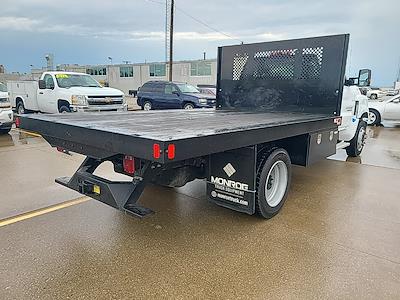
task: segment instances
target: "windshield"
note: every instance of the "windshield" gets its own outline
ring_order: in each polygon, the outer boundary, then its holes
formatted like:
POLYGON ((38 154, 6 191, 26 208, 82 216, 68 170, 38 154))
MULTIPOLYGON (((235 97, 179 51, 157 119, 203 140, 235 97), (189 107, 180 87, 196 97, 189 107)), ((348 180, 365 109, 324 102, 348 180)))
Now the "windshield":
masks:
POLYGON ((89 75, 67 74, 56 74, 55 76, 59 87, 61 88, 78 87, 76 86, 83 87, 101 87, 101 85, 94 79, 90 76, 89 75))
POLYGON ((6 85, 0 82, 0 92, 7 92, 7 88, 6 85))
POLYGON ((182 93, 200 93, 200 91, 195 87, 191 85, 185 84, 177 84, 177 85, 179 89, 182 93))

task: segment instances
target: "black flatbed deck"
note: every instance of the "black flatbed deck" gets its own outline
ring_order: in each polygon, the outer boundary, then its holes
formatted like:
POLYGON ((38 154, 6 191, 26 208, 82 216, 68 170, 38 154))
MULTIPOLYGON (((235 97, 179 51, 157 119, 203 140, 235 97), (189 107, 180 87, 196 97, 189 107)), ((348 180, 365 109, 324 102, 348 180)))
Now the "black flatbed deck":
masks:
POLYGON ((83 154, 97 158, 102 158, 117 154, 126 154, 163 163, 169 160, 164 154, 158 159, 154 159, 152 150, 155 143, 159 144, 164 153, 169 144, 173 143, 176 148, 176 155, 174 161, 197 157, 210 154, 298 135, 305 134, 325 129, 335 128, 334 116, 316 114, 292 112, 270 112, 236 111, 206 109, 189 111, 183 110, 95 113, 75 113, 59 115, 44 115, 44 114, 25 116, 21 118, 21 127, 40 133, 50 144, 83 154))

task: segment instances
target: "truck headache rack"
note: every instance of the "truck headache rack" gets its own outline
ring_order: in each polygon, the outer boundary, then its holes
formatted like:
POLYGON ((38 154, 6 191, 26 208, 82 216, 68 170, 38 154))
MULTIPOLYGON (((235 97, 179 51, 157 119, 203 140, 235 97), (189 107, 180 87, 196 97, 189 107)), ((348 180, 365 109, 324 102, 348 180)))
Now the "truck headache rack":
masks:
POLYGON ((218 49, 217 110, 180 110, 102 113, 76 113, 57 115, 21 116, 21 128, 38 132, 53 146, 85 155, 86 159, 71 178, 65 177, 55 180, 61 184, 113 207, 136 216, 145 216, 153 211, 137 204, 146 184, 151 183, 174 187, 179 187, 197 178, 207 180, 207 198, 215 204, 249 214, 258 213, 268 219, 278 212, 283 204, 290 184, 291 164, 306 166, 335 153, 338 139, 338 128, 346 59, 349 36, 345 34, 332 36, 222 47, 218 49), (115 172, 133 177, 131 182, 113 182, 93 174, 97 167, 105 161, 113 162, 115 172), (270 207, 262 202, 278 189, 282 198, 270 207), (276 188, 275 183, 283 178, 284 190, 276 188))
POLYGON ((339 115, 343 88, 343 82, 348 45, 349 35, 330 36, 300 39, 220 47, 218 51, 219 58, 217 84, 217 109, 244 109, 262 111, 283 111, 304 112, 334 115, 339 115))

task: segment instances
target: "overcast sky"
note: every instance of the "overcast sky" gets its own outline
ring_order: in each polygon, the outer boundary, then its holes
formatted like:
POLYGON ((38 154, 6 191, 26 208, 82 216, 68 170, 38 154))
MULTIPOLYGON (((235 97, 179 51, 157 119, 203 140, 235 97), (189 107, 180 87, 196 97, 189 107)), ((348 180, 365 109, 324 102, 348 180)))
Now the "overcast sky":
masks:
MULTIPOLYGON (((305 1, 287 0, 248 0, 244 1, 220 0, 176 0, 175 43, 175 60, 202 58, 204 50, 209 58, 215 58, 217 46, 239 43, 239 41, 250 42, 276 40, 342 33, 350 33, 350 47, 347 68, 347 75, 356 75, 358 68, 371 68, 373 73, 373 85, 384 86, 392 85, 396 77, 400 59, 400 0, 383 0, 379 1, 363 0, 346 1, 338 0, 309 0, 305 1), (229 36, 221 34, 193 20, 188 14, 229 36)), ((165 11, 164 0, 114 0, 110 1, 88 0, 55 1, 51 0, 1 0, 0 21, 0 63, 5 65, 8 71, 29 71, 31 64, 37 67, 45 66, 44 53, 51 53, 55 54, 55 63, 104 64, 108 62, 107 57, 111 55, 114 63, 120 63, 124 60, 135 62, 163 61, 165 56, 164 45, 165 11)))

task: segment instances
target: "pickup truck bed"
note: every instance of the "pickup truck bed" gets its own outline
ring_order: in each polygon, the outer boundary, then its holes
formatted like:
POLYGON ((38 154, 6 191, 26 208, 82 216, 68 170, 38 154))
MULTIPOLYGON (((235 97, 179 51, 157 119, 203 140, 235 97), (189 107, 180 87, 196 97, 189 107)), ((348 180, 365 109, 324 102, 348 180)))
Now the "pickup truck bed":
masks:
POLYGON ((117 112, 84 114, 42 115, 33 115, 23 118, 21 126, 40 133, 54 146, 64 147, 71 150, 97 158, 101 158, 121 153, 155 161, 164 162, 168 159, 162 155, 158 160, 153 157, 153 143, 159 143, 161 150, 166 150, 169 144, 173 143, 177 149, 174 161, 206 155, 223 151, 308 133, 315 131, 334 128, 334 117, 325 115, 293 112, 265 112, 243 111, 209 110, 165 110, 167 111, 131 112, 117 112))

